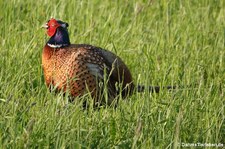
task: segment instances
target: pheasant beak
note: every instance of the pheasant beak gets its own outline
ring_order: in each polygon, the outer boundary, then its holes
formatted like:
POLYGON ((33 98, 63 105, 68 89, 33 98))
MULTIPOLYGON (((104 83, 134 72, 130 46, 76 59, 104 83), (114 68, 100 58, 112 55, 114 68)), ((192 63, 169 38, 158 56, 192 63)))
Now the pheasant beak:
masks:
POLYGON ((44 24, 40 27, 43 28, 47 29, 48 27, 47 23, 45 24, 44 24))

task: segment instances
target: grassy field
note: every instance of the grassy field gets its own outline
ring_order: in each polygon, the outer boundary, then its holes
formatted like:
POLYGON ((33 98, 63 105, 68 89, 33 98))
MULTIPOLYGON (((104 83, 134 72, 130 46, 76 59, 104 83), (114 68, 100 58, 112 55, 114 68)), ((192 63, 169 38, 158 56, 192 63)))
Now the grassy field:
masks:
MULTIPOLYGON (((138 148, 180 148, 186 146, 198 145, 198 148, 204 148, 208 143, 225 147, 225 47, 225 1, 219 0, 164 0, 158 1, 154 0, 147 2, 143 0, 106 1, 94 0, 69 2, 65 0, 58 1, 54 0, 50 1, 12 0, 6 1, 0 0, 0 95, 0 148, 138 148), (121 57, 131 70, 135 84, 167 86, 165 85, 178 85, 183 87, 171 92, 164 90, 158 94, 148 93, 136 93, 125 100, 120 100, 117 108, 106 107, 98 110, 90 108, 84 111, 79 103, 72 104, 60 95, 54 95, 49 92, 44 83, 41 61, 42 49, 48 38, 44 30, 40 28, 51 16, 70 23, 69 30, 72 43, 86 43, 99 46, 114 52, 121 57)), ((79 99, 90 98, 85 96, 79 99)))

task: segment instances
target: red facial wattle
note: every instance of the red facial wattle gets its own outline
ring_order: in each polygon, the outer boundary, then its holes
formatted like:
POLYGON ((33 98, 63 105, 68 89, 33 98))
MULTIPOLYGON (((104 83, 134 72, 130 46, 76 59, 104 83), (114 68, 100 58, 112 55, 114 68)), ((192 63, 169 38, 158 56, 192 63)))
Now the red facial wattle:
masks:
POLYGON ((47 34, 51 37, 55 34, 57 29, 60 25, 57 21, 58 20, 53 19, 49 20, 49 22, 47 23, 48 29, 47 30, 47 34))

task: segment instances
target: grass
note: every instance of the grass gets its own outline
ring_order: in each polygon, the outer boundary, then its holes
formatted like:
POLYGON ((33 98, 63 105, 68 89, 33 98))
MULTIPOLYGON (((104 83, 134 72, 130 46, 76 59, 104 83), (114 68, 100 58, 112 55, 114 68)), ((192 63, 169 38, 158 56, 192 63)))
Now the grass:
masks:
MULTIPOLYGON (((6 1, 0 0, 0 21, 0 105, 0 148, 180 148, 197 143, 210 143, 225 146, 225 105, 225 47, 225 2, 218 0, 191 0, 187 1, 171 0, 151 1, 147 2, 143 0, 119 1, 102 1, 98 0, 88 1, 73 1, 69 2, 64 0, 59 1, 55 0, 49 1, 44 0, 36 1, 23 0, 12 1, 6 1), (69 31, 72 43, 87 43, 99 46, 114 52, 122 58, 131 70, 135 84, 167 86, 172 85, 185 86, 172 92, 163 91, 158 94, 147 93, 136 93, 125 100, 120 100, 119 105, 116 109, 108 107, 98 110, 88 109, 83 111, 79 104, 68 103, 61 95, 54 95, 49 92, 44 84, 43 73, 41 65, 41 55, 43 47, 48 38, 40 26, 52 16, 70 23, 69 31)), ((80 97, 86 99, 90 97, 80 97)))

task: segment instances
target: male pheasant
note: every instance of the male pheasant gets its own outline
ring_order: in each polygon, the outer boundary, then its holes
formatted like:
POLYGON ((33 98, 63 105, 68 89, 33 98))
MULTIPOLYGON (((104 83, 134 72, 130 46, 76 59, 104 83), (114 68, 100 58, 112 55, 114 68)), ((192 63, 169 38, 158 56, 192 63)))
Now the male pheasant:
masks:
POLYGON ((108 104, 111 104, 114 98, 121 92, 122 97, 125 97, 131 94, 134 90, 134 86, 131 73, 123 61, 117 56, 111 52, 95 46, 84 44, 71 44, 70 41, 67 28, 68 24, 65 22, 51 18, 43 27, 47 29, 47 33, 50 37, 50 38, 44 47, 42 55, 42 63, 44 74, 45 81, 48 87, 52 86, 58 90, 65 92, 69 91, 70 95, 73 97, 81 96, 88 92, 92 94, 90 95, 97 101, 101 100, 103 96, 104 89, 107 89, 108 97, 108 104))
MULTIPOLYGON (((51 89, 51 85, 59 91, 68 92, 73 97, 77 97, 89 92, 95 101, 95 104, 98 104, 103 101, 107 97, 107 104, 111 104, 114 99, 120 94, 121 94, 123 98, 130 95, 134 92, 135 88, 130 71, 121 58, 111 52, 95 46, 84 44, 71 44, 70 41, 67 28, 69 26, 68 23, 52 18, 46 23, 43 27, 47 29, 47 33, 50 37, 50 38, 44 47, 42 55, 42 63, 46 85, 51 89), (106 90, 107 94, 103 94, 106 90)), ((149 86, 148 91, 155 92, 159 92, 160 88, 159 86, 149 86)), ((144 90, 144 86, 137 86, 136 91, 141 92, 144 90)), ((163 88, 171 89, 175 89, 175 86, 168 86, 163 88)))

